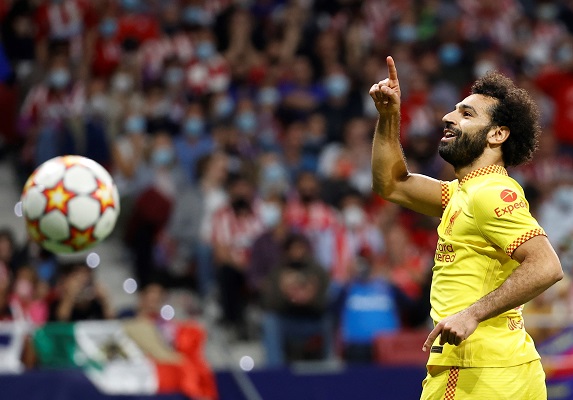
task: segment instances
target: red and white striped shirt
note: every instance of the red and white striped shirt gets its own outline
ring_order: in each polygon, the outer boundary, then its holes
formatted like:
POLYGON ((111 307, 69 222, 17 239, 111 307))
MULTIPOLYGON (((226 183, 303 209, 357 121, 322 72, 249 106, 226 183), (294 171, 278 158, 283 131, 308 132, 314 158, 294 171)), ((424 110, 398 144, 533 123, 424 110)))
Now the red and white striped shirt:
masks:
POLYGON ((243 266, 247 265, 250 255, 252 245, 257 237, 263 232, 264 228, 261 218, 256 212, 250 214, 238 216, 229 205, 217 210, 213 216, 212 237, 212 246, 222 246, 230 250, 232 258, 239 261, 243 266))

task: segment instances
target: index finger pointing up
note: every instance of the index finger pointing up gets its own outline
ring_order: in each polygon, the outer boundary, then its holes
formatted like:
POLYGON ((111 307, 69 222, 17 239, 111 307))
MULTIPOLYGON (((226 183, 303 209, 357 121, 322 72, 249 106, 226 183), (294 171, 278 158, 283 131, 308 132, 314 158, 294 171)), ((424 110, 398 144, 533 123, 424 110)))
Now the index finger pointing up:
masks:
POLYGON ((398 78, 397 71, 393 58, 390 56, 388 56, 386 60, 387 61, 388 71, 388 75, 390 80, 397 80, 398 78))

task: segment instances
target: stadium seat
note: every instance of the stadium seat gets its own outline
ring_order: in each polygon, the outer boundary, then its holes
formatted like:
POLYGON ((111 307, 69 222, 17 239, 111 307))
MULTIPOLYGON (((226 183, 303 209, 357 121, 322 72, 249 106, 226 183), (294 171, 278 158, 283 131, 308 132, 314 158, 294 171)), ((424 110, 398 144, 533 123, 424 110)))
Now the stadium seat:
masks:
POLYGON ((405 330, 392 333, 386 333, 378 335, 375 339, 374 344, 374 358, 377 363, 385 365, 426 365, 428 354, 421 350, 422 346, 430 332, 426 330, 415 330, 413 331, 405 330))

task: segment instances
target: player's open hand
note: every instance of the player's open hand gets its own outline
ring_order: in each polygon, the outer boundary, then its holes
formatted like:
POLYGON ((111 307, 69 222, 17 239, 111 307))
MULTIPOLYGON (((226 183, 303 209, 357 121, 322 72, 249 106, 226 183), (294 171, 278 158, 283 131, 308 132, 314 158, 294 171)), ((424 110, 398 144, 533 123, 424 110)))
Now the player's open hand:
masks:
POLYGON ((385 79, 373 85, 370 90, 369 93, 373 100, 380 115, 385 115, 397 112, 400 110, 400 97, 401 95, 396 67, 392 57, 388 56, 386 60, 388 68, 388 78, 385 79))
POLYGON ((476 318, 471 315, 472 314, 466 310, 463 311, 445 318, 436 325, 429 335, 422 348, 423 352, 429 350, 437 337, 440 336, 439 344, 442 346, 446 343, 457 346, 464 340, 468 338, 476 329, 479 323, 476 318))

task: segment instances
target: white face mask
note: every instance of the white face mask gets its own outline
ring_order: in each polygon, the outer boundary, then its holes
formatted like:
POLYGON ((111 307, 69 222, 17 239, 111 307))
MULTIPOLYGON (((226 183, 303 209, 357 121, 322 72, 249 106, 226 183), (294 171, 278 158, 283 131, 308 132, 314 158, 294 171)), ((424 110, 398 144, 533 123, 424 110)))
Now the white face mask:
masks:
POLYGON ((366 219, 365 213, 361 207, 357 206, 349 206, 343 210, 343 217, 345 225, 350 228, 354 228, 358 227, 364 223, 366 219))
POLYGON ((263 223, 265 227, 270 228, 277 226, 280 221, 282 217, 282 213, 280 208, 277 204, 271 203, 262 203, 260 210, 260 215, 263 223))

